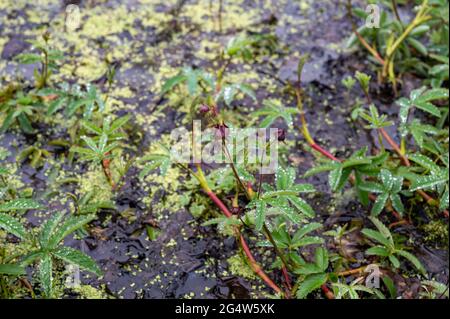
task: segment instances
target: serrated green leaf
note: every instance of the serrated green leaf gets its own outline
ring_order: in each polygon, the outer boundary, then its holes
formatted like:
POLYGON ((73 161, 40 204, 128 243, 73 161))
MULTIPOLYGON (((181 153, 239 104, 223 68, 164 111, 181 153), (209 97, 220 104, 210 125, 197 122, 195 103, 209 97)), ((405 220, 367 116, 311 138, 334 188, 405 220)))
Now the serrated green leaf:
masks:
POLYGON ((343 172, 343 170, 342 166, 339 167, 333 170, 329 173, 329 184, 332 191, 335 192, 339 186, 340 185, 343 172))
POLYGON ((360 158, 356 158, 354 159, 349 159, 343 162, 342 165, 343 168, 348 168, 362 165, 366 165, 371 163, 371 159, 366 158, 362 159, 360 158))
POLYGON ((328 251, 324 248, 320 247, 316 249, 315 254, 315 263, 319 268, 323 272, 325 272, 328 267, 329 259, 328 255, 328 251))
POLYGON ((299 193, 297 191, 291 190, 274 190, 276 191, 271 191, 265 192, 262 196, 261 194, 261 199, 265 200, 267 199, 284 196, 295 196, 299 193))
POLYGON ((39 280, 46 298, 52 298, 53 296, 53 282, 52 267, 52 263, 51 256, 48 254, 44 254, 41 259, 38 270, 39 270, 39 280))
POLYGON ((392 174, 389 170, 383 169, 381 169, 379 177, 380 177, 380 181, 381 180, 385 190, 391 190, 394 182, 394 178, 392 174))
POLYGON ((315 215, 315 213, 313 209, 306 201, 299 197, 289 196, 288 198, 289 200, 295 207, 297 209, 308 217, 312 219, 315 215))
POLYGON ((47 220, 47 221, 42 227, 41 231, 39 235, 39 239, 41 247, 47 247, 50 237, 52 236, 58 225, 63 218, 64 217, 64 213, 60 212, 55 214, 47 220))
POLYGON ((45 248, 53 249, 66 237, 73 232, 79 229, 90 222, 95 219, 95 215, 89 215, 85 216, 71 216, 66 219, 62 224, 53 234, 50 238, 48 242, 48 246, 45 248))
POLYGON ((425 102, 421 101, 422 102, 414 102, 414 106, 419 109, 437 117, 439 117, 441 116, 441 112, 440 111, 436 106, 429 102, 425 102))
POLYGON ((391 247, 393 246, 392 243, 379 232, 371 229, 367 229, 367 228, 361 231, 365 236, 385 246, 386 247, 391 247))
POLYGON ((21 239, 25 239, 27 236, 27 232, 23 225, 17 220, 14 218, 6 214, 2 213, 0 213, 0 228, 1 228, 10 233, 21 239))
POLYGON ((102 134, 102 129, 95 125, 91 122, 84 120, 81 122, 83 127, 88 130, 92 132, 93 133, 100 135, 102 134))
POLYGON ((185 81, 186 79, 186 77, 182 74, 178 74, 180 75, 177 75, 168 79, 164 84, 162 88, 161 93, 163 95, 174 88, 177 85, 185 81))
POLYGON ((324 226, 320 223, 313 222, 306 225, 302 225, 300 228, 295 234, 293 238, 293 242, 302 238, 306 235, 318 229, 323 227, 324 226))
POLYGON ((41 55, 37 54, 29 53, 24 53, 16 56, 16 60, 17 59, 19 63, 24 64, 32 64, 41 62, 42 58, 41 55))
POLYGON ((295 273, 299 275, 310 275, 315 274, 322 273, 321 269, 315 264, 309 263, 301 265, 298 269, 295 269, 295 273))
POLYGON ((15 199, 3 204, 0 204, 0 212, 4 212, 20 210, 41 209, 42 207, 37 201, 30 199, 22 198, 20 199, 15 199))
POLYGON ((18 276, 25 275, 26 273, 25 268, 22 266, 15 264, 0 264, 0 275, 18 276))
POLYGON ((367 192, 374 193, 382 193, 386 192, 386 191, 383 186, 377 183, 373 182, 362 182, 359 186, 360 189, 367 192))
POLYGON ((388 257, 394 268, 399 268, 400 266, 400 262, 397 257, 396 257, 393 255, 389 255, 388 257))
POLYGON ((372 208, 371 213, 372 216, 378 216, 383 210, 389 197, 389 193, 381 193, 383 194, 379 194, 376 199, 372 208))
POLYGON ((308 170, 304 175, 304 178, 306 178, 323 172, 330 171, 337 169, 340 165, 339 163, 328 163, 330 164, 320 165, 322 166, 317 166, 308 170))
POLYGON ((62 108, 63 105, 67 102, 67 98, 58 98, 50 103, 48 108, 47 111, 47 116, 50 116, 57 112, 58 110, 62 108))
POLYGON ((425 92, 419 97, 414 101, 424 102, 427 102, 436 100, 447 99, 449 98, 449 89, 438 88, 436 89, 431 89, 425 92))
POLYGON ((266 205, 264 201, 259 200, 255 202, 256 211, 255 209, 256 215, 255 226, 258 231, 261 231, 265 222, 266 210, 266 205))
POLYGON ((440 170, 439 166, 435 164, 435 162, 426 156, 419 153, 414 153, 416 154, 410 154, 408 157, 408 159, 431 171, 433 172, 437 172, 440 170))
POLYGON ((402 214, 404 213, 404 206, 401 200, 401 197, 397 194, 391 194, 390 197, 393 208, 399 213, 402 214))
POLYGON ((422 264, 415 256, 408 252, 403 250, 397 250, 396 253, 397 254, 405 258, 411 262, 417 270, 419 270, 422 274, 426 274, 426 271, 422 264))
POLYGON ((65 261, 65 262, 79 266, 82 270, 83 269, 91 272, 99 276, 103 275, 101 270, 93 259, 89 256, 85 254, 78 250, 68 247, 61 247, 52 252, 54 256, 65 261))
POLYGON ((315 274, 309 276, 302 282, 300 284, 296 294, 297 298, 301 299, 306 298, 308 294, 319 288, 324 284, 326 283, 328 278, 327 274, 315 274))
POLYGON ((374 255, 386 257, 389 256, 390 253, 389 252, 385 247, 378 246, 374 246, 366 250, 366 254, 369 255, 374 255))
POLYGON ((320 237, 313 237, 307 236, 295 241, 293 239, 293 243, 289 246, 292 248, 297 248, 306 246, 311 245, 315 245, 324 244, 324 239, 320 237))
POLYGON ((448 170, 445 174, 445 172, 437 174, 433 174, 424 176, 418 176, 412 180, 412 183, 410 187, 410 191, 415 191, 419 189, 425 189, 434 187, 434 186, 442 184, 447 182, 448 180, 448 170))

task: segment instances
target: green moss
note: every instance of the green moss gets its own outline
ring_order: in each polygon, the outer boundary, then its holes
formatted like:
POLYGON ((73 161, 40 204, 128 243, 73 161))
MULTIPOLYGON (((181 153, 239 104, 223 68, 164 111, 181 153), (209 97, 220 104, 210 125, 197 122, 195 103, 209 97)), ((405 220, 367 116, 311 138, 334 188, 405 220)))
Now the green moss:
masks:
POLYGON ((109 297, 108 296, 103 290, 95 288, 89 285, 80 285, 78 286, 73 288, 73 291, 79 294, 80 295, 79 299, 106 299, 109 297))
POLYGON ((94 195, 91 201, 94 202, 107 202, 111 201, 112 196, 112 192, 111 187, 108 182, 101 168, 96 165, 92 165, 88 171, 79 177, 79 185, 80 183, 79 193, 82 195, 92 192, 94 195))
POLYGON ((227 259, 227 261, 229 265, 229 269, 232 274, 238 276, 253 280, 257 278, 257 277, 252 269, 242 257, 241 255, 237 254, 227 259))
POLYGON ((423 226, 423 229, 425 233, 425 240, 433 244, 437 244, 442 247, 448 247, 449 234, 448 231, 448 224, 443 222, 439 220, 435 220, 437 221, 432 221, 429 223, 423 226))
POLYGON ((190 212, 193 216, 194 218, 198 218, 202 216, 206 208, 204 205, 200 204, 194 202, 190 207, 190 212))

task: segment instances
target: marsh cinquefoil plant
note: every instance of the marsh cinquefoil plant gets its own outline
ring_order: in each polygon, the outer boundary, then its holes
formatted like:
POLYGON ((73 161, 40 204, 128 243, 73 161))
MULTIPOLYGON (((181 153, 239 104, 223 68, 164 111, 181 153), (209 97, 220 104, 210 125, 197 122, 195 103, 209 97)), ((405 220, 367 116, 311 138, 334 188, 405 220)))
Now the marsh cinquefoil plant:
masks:
POLYGON ((386 169, 382 169, 379 175, 379 179, 382 183, 370 182, 365 182, 360 184, 359 187, 361 190, 377 194, 377 197, 374 204, 372 208, 371 215, 376 216, 380 214, 384 208, 388 200, 389 200, 395 210, 401 214, 405 213, 404 212, 404 207, 401 198, 399 194, 402 190, 403 182, 403 177, 399 176, 394 176, 390 171, 386 169))
POLYGON ((369 217, 369 218, 378 230, 374 230, 366 228, 362 230, 362 233, 373 241, 378 244, 366 250, 366 255, 372 255, 379 256, 383 258, 388 258, 392 265, 396 268, 400 268, 400 262, 398 257, 402 257, 406 259, 413 264, 415 268, 423 274, 426 272, 420 261, 413 255, 407 251, 403 249, 398 247, 395 242, 393 236, 389 230, 381 221, 374 217, 369 217))
POLYGON ((43 42, 32 40, 28 41, 32 46, 32 47, 38 51, 38 53, 24 53, 17 56, 18 61, 23 64, 33 64, 40 63, 40 70, 37 68, 35 68, 34 73, 36 84, 35 85, 37 89, 47 86, 50 76, 58 69, 57 65, 57 61, 63 59, 63 55, 61 51, 55 49, 49 44, 50 38, 50 32, 45 32, 42 36, 43 42))
POLYGON ((79 154, 81 160, 97 162, 102 166, 104 173, 113 188, 115 184, 113 178, 110 168, 110 161, 117 155, 113 152, 120 147, 119 141, 125 137, 124 133, 119 130, 127 123, 130 117, 128 116, 124 116, 112 121, 109 117, 104 119, 101 128, 92 122, 84 121, 83 120, 82 125, 87 131, 87 132, 94 135, 93 137, 83 136, 81 138, 87 147, 74 146, 71 148, 71 152, 79 154))
POLYGON ((381 79, 389 79, 396 90, 397 80, 397 73, 402 73, 411 70, 424 77, 429 77, 431 85, 436 88, 441 86, 444 80, 448 80, 448 36, 449 32, 448 21, 449 3, 444 0, 425 0, 419 1, 415 17, 410 21, 403 21, 400 16, 397 1, 384 1, 388 8, 380 8, 379 26, 375 27, 366 23, 358 27, 354 17, 360 18, 365 22, 373 12, 369 13, 360 8, 353 7, 351 0, 347 0, 347 11, 353 26, 353 34, 347 43, 350 48, 358 43, 369 52, 373 61, 381 66, 379 74, 381 79))
POLYGON ((26 94, 22 91, 18 91, 15 96, 11 98, 0 104, 0 111, 6 115, 1 126, 0 131, 3 133, 7 131, 14 123, 17 123, 22 131, 29 134, 33 133, 34 131, 32 124, 38 112, 43 108, 43 104, 37 98, 30 94, 26 94))
POLYGON ((211 104, 212 102, 216 104, 223 101, 229 107, 240 93, 249 97, 256 101, 256 96, 251 86, 245 83, 233 83, 226 80, 226 73, 234 59, 241 59, 245 61, 249 60, 257 54, 258 48, 265 47, 273 47, 275 39, 262 35, 248 35, 242 34, 236 37, 231 38, 227 46, 221 51, 220 58, 221 66, 214 75, 203 70, 190 67, 185 67, 176 75, 168 79, 164 84, 162 88, 162 94, 166 94, 182 84, 186 84, 187 91, 192 99, 192 108, 200 104, 211 104))
POLYGON ((66 263, 77 265, 82 269, 89 271, 101 277, 101 271, 93 259, 80 251, 63 245, 63 242, 66 237, 87 224, 96 217, 92 215, 82 216, 71 216, 64 219, 64 213, 56 213, 45 222, 41 227, 37 237, 27 231, 24 225, 20 223, 17 219, 6 213, 0 213, 0 227, 23 241, 28 243, 31 249, 26 255, 9 256, 9 262, 6 267, 12 267, 16 269, 18 273, 21 268, 16 267, 25 267, 37 262, 38 278, 43 294, 47 298, 53 298, 53 270, 55 261, 60 260, 66 263), (16 263, 12 263, 15 259, 16 263))
MULTIPOLYGON (((370 110, 361 110, 357 114, 369 123, 365 128, 376 130, 381 151, 376 162, 378 168, 374 170, 365 165, 359 165, 364 170, 355 170, 354 176, 349 171, 344 175, 340 174, 338 168, 346 162, 339 160, 328 152, 318 149, 324 155, 332 160, 331 164, 314 168, 308 172, 306 176, 330 170, 329 180, 333 190, 341 190, 344 184, 335 182, 341 180, 335 176, 344 176, 343 182, 348 179, 355 187, 362 203, 368 205, 368 198, 376 202, 372 211, 376 216, 380 211, 382 203, 392 204, 401 215, 404 206, 399 195, 402 191, 415 192, 426 201, 429 205, 437 207, 448 217, 448 188, 446 184, 448 180, 446 173, 448 169, 448 144, 446 140, 448 136, 448 130, 441 130, 448 116, 448 89, 434 89, 428 90, 424 88, 413 90, 409 99, 403 98, 396 102, 402 107, 399 111, 399 120, 398 130, 402 138, 399 146, 384 128, 395 125, 394 121, 388 120, 387 115, 380 114, 376 107, 372 102, 368 89, 370 78, 360 76, 356 77, 366 95, 370 110), (425 128, 432 125, 423 126, 418 119, 410 120, 410 113, 416 105, 420 109, 439 118, 434 128, 424 133, 425 128), (407 138, 409 134, 415 136, 419 151, 407 150, 407 138), (385 184, 386 178, 389 174, 408 182, 403 183, 385 184), (400 159, 393 161, 388 155, 384 142, 388 144, 400 159), (371 180, 367 185, 368 179, 373 179, 377 174, 382 184, 374 185, 371 180), (438 193, 441 199, 437 200, 427 193, 428 189, 438 193), (433 104, 447 100, 445 106, 439 107, 433 104), (380 194, 377 198, 368 192, 380 194), (427 135, 434 135, 436 139, 431 139, 427 135), (386 169, 383 174, 379 174, 382 168, 386 169), (429 176, 420 176, 417 172, 422 173, 429 176), (411 162, 417 163, 419 167, 411 164, 411 162), (332 187, 339 184, 341 187, 332 187), (434 156, 434 160, 428 156, 434 156), (409 185, 409 189, 404 188, 409 185)), ((364 153, 358 155, 364 161, 364 153)))
POLYGON ((55 88, 48 87, 38 91, 39 95, 47 98, 47 116, 52 115, 62 109, 64 109, 65 113, 68 117, 71 117, 78 113, 81 113, 84 119, 89 120, 95 111, 102 112, 105 110, 105 104, 101 93, 95 85, 91 84, 88 85, 84 88, 78 85, 70 86, 66 81, 55 88))
POLYGON ((359 293, 364 292, 370 295, 377 294, 380 298, 384 299, 384 296, 376 289, 369 288, 361 283, 361 280, 365 278, 361 277, 356 279, 352 282, 350 284, 346 284, 341 282, 337 282, 332 284, 334 293, 335 293, 336 299, 360 299, 359 293))

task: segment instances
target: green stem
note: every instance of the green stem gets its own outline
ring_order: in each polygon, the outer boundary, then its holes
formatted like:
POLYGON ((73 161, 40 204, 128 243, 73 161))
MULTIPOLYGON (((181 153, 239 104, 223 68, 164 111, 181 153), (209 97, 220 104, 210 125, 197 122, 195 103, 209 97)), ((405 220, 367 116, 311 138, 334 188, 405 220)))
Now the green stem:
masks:
POLYGON ((428 2, 428 0, 424 0, 419 11, 414 19, 408 26, 401 35, 392 45, 388 47, 386 53, 387 53, 385 61, 386 62, 383 68, 383 76, 385 77, 388 75, 389 71, 394 72, 389 69, 394 67, 391 65, 395 53, 399 47, 406 39, 413 30, 415 28, 423 23, 427 21, 432 18, 429 16, 425 16, 426 11, 428 2))
POLYGON ((395 16, 396 16, 396 18, 403 27, 403 24, 400 17, 398 10, 397 1, 395 0, 391 0, 392 6, 393 11, 395 16))
POLYGON ((280 258, 285 267, 290 271, 292 271, 292 266, 288 261, 286 257, 281 251, 277 245, 271 233, 266 224, 267 223, 264 223, 263 228, 264 233, 267 238, 274 248, 275 252, 280 258))

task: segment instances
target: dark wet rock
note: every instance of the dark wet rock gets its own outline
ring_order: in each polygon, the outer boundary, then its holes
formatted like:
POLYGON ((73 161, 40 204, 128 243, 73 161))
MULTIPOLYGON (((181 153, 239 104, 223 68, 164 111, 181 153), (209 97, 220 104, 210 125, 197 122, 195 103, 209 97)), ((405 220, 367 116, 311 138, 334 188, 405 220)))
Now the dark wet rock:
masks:
POLYGON ((30 45, 30 44, 25 41, 25 39, 18 37, 13 37, 4 45, 3 50, 1 54, 1 58, 6 60, 10 60, 12 59, 19 54, 25 51, 30 45))
POLYGON ((227 298, 246 299, 250 298, 249 289, 247 285, 243 283, 242 279, 235 277, 231 277, 229 278, 223 279, 224 284, 228 287, 229 291, 227 298))
MULTIPOLYGON (((328 64, 339 56, 335 52, 318 47, 314 47, 309 50, 312 52, 307 62, 304 67, 302 75, 302 83, 306 84, 314 82, 327 86, 335 84, 329 74, 328 64)), ((281 67, 278 73, 278 77, 285 82, 297 83, 297 68, 299 60, 297 58, 287 60, 281 67)))
POLYGON ((417 250, 417 254, 427 271, 437 276, 444 281, 448 280, 449 272, 449 254, 448 250, 443 250, 433 249, 426 247, 421 247, 417 250))
POLYGON ((200 296, 201 294, 205 294, 205 287, 212 287, 214 284, 214 280, 206 278, 204 275, 200 275, 192 272, 186 275, 182 280, 182 285, 177 289, 176 289, 174 297, 177 298, 181 298, 192 293, 196 296, 200 296))

